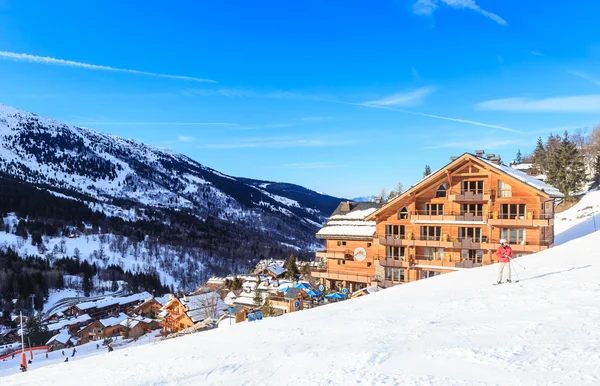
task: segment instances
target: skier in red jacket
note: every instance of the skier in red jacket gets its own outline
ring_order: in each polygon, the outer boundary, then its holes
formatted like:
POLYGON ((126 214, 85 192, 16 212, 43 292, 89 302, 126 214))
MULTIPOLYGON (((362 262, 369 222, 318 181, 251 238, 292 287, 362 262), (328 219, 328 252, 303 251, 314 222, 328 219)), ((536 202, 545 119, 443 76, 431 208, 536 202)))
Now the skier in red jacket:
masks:
POLYGON ((510 283, 511 281, 511 270, 510 261, 514 255, 514 253, 510 246, 507 243, 506 239, 500 239, 500 245, 496 251, 496 256, 498 260, 499 268, 497 282, 499 284, 502 282, 503 274, 505 268, 508 268, 508 277, 507 282, 510 283))

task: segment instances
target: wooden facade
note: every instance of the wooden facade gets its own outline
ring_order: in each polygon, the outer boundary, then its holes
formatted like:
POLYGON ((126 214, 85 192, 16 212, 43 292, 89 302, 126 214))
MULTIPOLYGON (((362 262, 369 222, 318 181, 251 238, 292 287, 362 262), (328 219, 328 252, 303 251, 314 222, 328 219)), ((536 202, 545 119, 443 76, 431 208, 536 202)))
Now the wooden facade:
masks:
MULTIPOLYGON (((554 243, 554 199, 563 197, 556 189, 522 173, 477 155, 466 153, 426 178, 386 204, 364 217, 364 223, 376 223, 372 238, 348 236, 326 239, 326 250, 316 254, 318 258, 326 257, 327 263, 323 273, 317 271, 315 276, 326 279, 335 289, 336 277, 352 292, 367 284, 377 284, 387 287, 463 269, 496 263, 495 252, 502 238, 506 239, 517 256, 533 253, 552 247, 554 243), (357 262, 352 253, 355 248, 365 248, 368 258, 357 262), (352 274, 369 276, 362 281, 355 279, 354 283, 362 283, 357 287, 350 278, 352 274)), ((334 213, 328 223, 334 218, 341 218, 334 213)), ((327 225, 317 235, 335 232, 322 232, 327 225)))
POLYGON ((541 182, 526 178, 520 173, 471 154, 465 154, 391 201, 366 219, 376 221, 379 263, 384 269, 383 285, 387 287, 458 270, 496 263, 495 252, 502 238, 506 239, 517 256, 533 253, 552 247, 554 243, 554 199, 561 196, 555 189, 541 182))
POLYGON ((312 276, 319 279, 326 289, 339 290, 346 287, 351 292, 376 284, 379 245, 379 241, 375 236, 376 230, 374 221, 366 222, 365 217, 381 207, 381 203, 368 203, 342 202, 322 229, 317 233, 317 237, 325 240, 325 249, 316 253, 317 258, 321 260, 321 267, 312 269, 312 276))

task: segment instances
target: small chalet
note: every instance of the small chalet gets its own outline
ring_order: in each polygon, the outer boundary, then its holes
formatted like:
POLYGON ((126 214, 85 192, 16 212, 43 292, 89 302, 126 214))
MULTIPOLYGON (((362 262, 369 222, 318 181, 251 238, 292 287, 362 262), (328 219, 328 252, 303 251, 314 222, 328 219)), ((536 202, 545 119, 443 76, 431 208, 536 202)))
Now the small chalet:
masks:
POLYGON ((80 344, 85 344, 89 342, 98 340, 103 339, 103 327, 98 320, 95 320, 90 323, 82 328, 77 332, 78 337, 79 335, 79 340, 80 344))
POLYGON ((287 270, 280 265, 274 262, 272 262, 267 266, 259 272, 260 275, 267 276, 272 278, 275 279, 283 277, 287 271, 287 270))
POLYGON ((124 335, 125 329, 129 328, 128 338, 137 338, 153 330, 160 328, 158 320, 149 318, 139 317, 132 317, 128 318, 120 323, 122 330, 121 335, 124 335))
POLYGON ((222 315, 228 307, 216 292, 206 292, 206 293, 178 298, 174 297, 162 307, 159 317, 161 318, 160 326, 167 332, 178 332, 193 326, 197 323, 209 318, 215 319, 222 315))
POLYGON ((58 334, 54 335, 45 345, 48 346, 53 350, 63 349, 74 346, 71 335, 67 329, 64 330, 61 330, 58 334))
POLYGON ((304 299, 308 296, 304 290, 297 288, 288 288, 285 293, 278 293, 278 295, 270 297, 273 308, 280 310, 284 313, 288 313, 298 311, 303 309, 304 299))
POLYGON ((144 316, 144 317, 157 315, 161 311, 162 305, 154 298, 147 298, 143 303, 134 308, 131 312, 132 314, 144 316))
POLYGON ((83 326, 88 324, 93 319, 87 314, 80 314, 79 316, 71 318, 63 319, 56 322, 47 324, 47 328, 49 332, 53 332, 57 333, 60 330, 67 328, 69 329, 69 332, 74 333, 83 326))
POLYGON ((76 332, 79 337, 80 344, 84 344, 93 341, 100 340, 111 337, 118 336, 122 329, 120 323, 129 317, 125 313, 120 313, 119 315, 103 319, 93 321, 76 332))

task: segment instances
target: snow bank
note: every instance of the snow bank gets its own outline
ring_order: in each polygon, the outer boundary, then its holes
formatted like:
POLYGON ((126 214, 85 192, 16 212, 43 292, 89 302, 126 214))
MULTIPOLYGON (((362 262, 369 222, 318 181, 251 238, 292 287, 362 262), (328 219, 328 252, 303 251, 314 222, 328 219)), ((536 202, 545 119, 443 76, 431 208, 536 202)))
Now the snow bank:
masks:
POLYGON ((598 298, 600 279, 597 246, 600 241, 600 233, 596 232, 546 251, 518 259, 524 270, 515 265, 515 270, 522 280, 517 284, 490 285, 495 279, 497 266, 489 266, 462 271, 415 282, 344 302, 256 322, 240 324, 141 347, 127 348, 114 353, 46 367, 2 379, 2 385, 78 385, 86 378, 96 384, 127 385, 168 384, 235 384, 256 385, 268 383, 282 385, 379 384, 432 385, 591 385, 600 383, 600 335, 595 327, 599 325, 598 298))

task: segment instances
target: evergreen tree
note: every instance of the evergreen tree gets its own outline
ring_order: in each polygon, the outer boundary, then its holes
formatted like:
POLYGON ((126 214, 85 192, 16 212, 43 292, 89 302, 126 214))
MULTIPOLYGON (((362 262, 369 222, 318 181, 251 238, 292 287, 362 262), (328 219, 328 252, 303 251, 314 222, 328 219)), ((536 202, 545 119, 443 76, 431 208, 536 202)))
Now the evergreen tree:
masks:
POLYGON ((596 158, 594 166, 594 174, 591 180, 591 182, 590 189, 596 189, 600 188, 600 152, 598 152, 596 158))
POLYGON ((253 300, 255 307, 260 308, 263 304, 263 299, 261 294, 259 290, 258 289, 258 283, 256 289, 255 287, 255 292, 253 300))
POLYGON ((543 143, 541 137, 539 137, 537 143, 537 144, 532 157, 532 173, 536 175, 545 174, 547 170, 546 171, 547 161, 547 153, 543 143))
POLYGON ((83 287, 84 295, 85 297, 89 297, 93 288, 92 276, 91 273, 87 272, 84 274, 83 283, 83 287))
POLYGON ((522 154, 520 150, 521 149, 518 149, 515 160, 517 164, 519 164, 523 162, 523 159, 522 154))
POLYGON ((271 300, 269 296, 267 296, 267 297, 262 308, 263 315, 267 317, 269 317, 274 316, 275 312, 275 310, 272 304, 271 300))
POLYGON ((425 168, 423 174, 423 178, 424 178, 431 174, 431 169, 429 165, 425 165, 425 168))
POLYGON ((287 271, 286 272, 286 278, 288 279, 297 280, 299 276, 299 271, 296 263, 296 259, 294 254, 292 253, 289 258, 286 267, 287 271))
POLYGON ((580 191, 586 180, 585 165, 581 151, 569 137, 567 132, 565 131, 563 138, 553 149, 549 156, 547 182, 557 188, 560 192, 564 194, 567 201, 572 200, 571 193, 580 191))
POLYGON ((27 320, 26 325, 25 323, 26 336, 29 340, 33 346, 38 346, 44 344, 51 338, 52 334, 48 332, 47 328, 42 322, 41 318, 31 315, 27 320))

